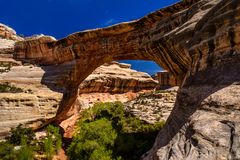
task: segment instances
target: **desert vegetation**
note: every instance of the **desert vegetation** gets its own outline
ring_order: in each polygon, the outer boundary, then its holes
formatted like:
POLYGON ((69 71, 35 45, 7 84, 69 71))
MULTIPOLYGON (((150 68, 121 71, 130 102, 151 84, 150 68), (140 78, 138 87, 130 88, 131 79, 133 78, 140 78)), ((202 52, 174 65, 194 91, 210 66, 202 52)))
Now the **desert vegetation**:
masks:
POLYGON ((20 124, 17 128, 11 130, 11 136, 6 139, 6 141, 0 142, 0 160, 27 160, 40 159, 44 159, 51 160, 56 153, 61 147, 62 143, 62 139, 60 134, 59 133, 59 128, 54 126, 50 125, 46 128, 47 136, 44 138, 39 140, 35 139, 35 134, 31 129, 22 127, 20 124))
POLYGON ((10 71, 10 70, 12 66, 12 64, 10 63, 4 63, 0 62, 0 74, 6 72, 10 71))
MULTIPOLYGON (((141 120, 125 110, 124 105, 119 102, 115 103, 96 103, 93 107, 82 112, 78 122, 74 137, 68 146, 65 147, 67 155, 70 160, 137 160, 152 147, 156 136, 164 124, 163 120, 154 124, 149 124, 141 120)), ((11 130, 11 136, 7 138, 5 142, 0 142, 0 160, 23 160, 44 159, 51 160, 62 147, 62 138, 58 129, 60 128, 50 125, 45 128, 46 134, 43 138, 36 139, 35 133, 31 129, 22 127, 20 124, 17 128, 11 130)))
POLYGON ((3 83, 1 84, 0 85, 0 93, 18 93, 23 92, 23 89, 17 87, 9 84, 10 83, 3 83))
POLYGON ((91 108, 85 111, 81 114, 81 118, 78 123, 78 128, 72 142, 67 150, 68 157, 73 160, 115 160, 132 160, 139 159, 141 155, 148 151, 152 146, 154 142, 156 136, 159 131, 163 126, 165 122, 158 122, 154 124, 149 124, 141 120, 129 113, 125 111, 122 103, 118 102, 114 103, 97 103, 91 108))

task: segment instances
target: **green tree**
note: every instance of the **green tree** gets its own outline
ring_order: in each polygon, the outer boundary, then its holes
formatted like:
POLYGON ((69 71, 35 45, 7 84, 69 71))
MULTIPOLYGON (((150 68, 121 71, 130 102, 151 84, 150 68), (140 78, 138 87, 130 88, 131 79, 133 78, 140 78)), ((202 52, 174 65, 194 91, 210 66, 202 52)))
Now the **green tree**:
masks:
POLYGON ((112 160, 116 159, 119 160, 123 159, 130 160, 135 160, 140 158, 140 156, 151 148, 154 142, 156 136, 158 132, 163 126, 164 122, 159 122, 155 124, 148 124, 134 116, 130 113, 125 111, 122 103, 119 102, 115 103, 97 103, 91 108, 81 113, 81 118, 78 123, 77 133, 74 137, 73 140, 67 150, 67 153, 70 159, 75 160, 112 160))
POLYGON ((80 134, 77 135, 74 139, 67 151, 71 155, 70 159, 74 159, 75 160, 79 159, 84 160, 90 160, 88 159, 95 160, 99 160, 99 156, 100 157, 104 160, 112 159, 111 155, 113 154, 109 148, 110 148, 114 146, 114 140, 116 139, 117 135, 117 134, 112 125, 111 121, 105 118, 102 118, 95 121, 88 123, 80 123, 80 134))

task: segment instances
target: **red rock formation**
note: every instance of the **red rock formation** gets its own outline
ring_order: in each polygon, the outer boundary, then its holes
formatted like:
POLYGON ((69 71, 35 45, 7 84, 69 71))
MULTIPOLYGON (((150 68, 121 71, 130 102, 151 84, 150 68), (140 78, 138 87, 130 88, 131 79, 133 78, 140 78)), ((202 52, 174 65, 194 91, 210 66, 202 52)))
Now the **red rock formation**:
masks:
POLYGON ((181 84, 180 80, 173 75, 167 71, 163 71, 156 73, 156 75, 154 77, 154 79, 158 80, 159 84, 158 82, 158 86, 161 88, 162 87, 179 86, 181 84))

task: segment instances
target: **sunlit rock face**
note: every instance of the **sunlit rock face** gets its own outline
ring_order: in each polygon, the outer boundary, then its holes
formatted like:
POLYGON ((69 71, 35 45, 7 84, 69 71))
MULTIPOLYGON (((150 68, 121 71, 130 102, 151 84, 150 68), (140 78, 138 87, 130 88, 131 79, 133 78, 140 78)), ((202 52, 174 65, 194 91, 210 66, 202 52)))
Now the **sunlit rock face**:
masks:
POLYGON ((116 62, 112 62, 103 65, 99 67, 80 84, 79 92, 80 94, 85 93, 99 92, 102 93, 108 93, 112 94, 117 93, 124 93, 132 91, 133 92, 138 92, 144 90, 152 90, 157 86, 158 82, 153 80, 149 74, 143 72, 139 72, 131 69, 131 65, 116 62))
POLYGON ((16 34, 16 31, 6 25, 0 23, 0 38, 10 40, 16 41, 23 40, 23 38, 22 38, 16 34))
POLYGON ((182 83, 177 96, 175 106, 168 119, 165 126, 160 132, 152 149, 142 157, 145 159, 177 159, 240 159, 239 141, 240 137, 239 121, 240 91, 239 87, 240 79, 240 54, 239 50, 240 34, 240 0, 185 0, 185 1, 155 12, 136 21, 124 23, 107 28, 86 31, 75 33, 63 39, 57 41, 53 40, 46 42, 36 39, 18 42, 15 46, 15 53, 14 57, 23 61, 45 65, 55 65, 68 62, 74 63, 72 70, 64 81, 64 94, 58 111, 54 121, 59 122, 68 118, 73 114, 74 107, 77 103, 78 91, 79 84, 93 72, 96 68, 105 63, 114 60, 123 60, 130 59, 151 60, 156 62, 164 68, 180 79, 182 83))

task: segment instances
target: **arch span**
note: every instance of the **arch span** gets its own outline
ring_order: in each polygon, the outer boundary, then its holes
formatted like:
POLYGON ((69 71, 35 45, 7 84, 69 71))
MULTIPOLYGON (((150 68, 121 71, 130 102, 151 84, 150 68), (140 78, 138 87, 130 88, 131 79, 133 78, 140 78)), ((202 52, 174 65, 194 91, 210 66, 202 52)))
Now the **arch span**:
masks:
POLYGON ((72 71, 65 83, 65 92, 57 114, 57 119, 62 120, 70 116, 69 115, 65 115, 75 103, 77 94, 77 89, 80 83, 99 66, 105 63, 115 60, 149 60, 154 61, 162 67, 181 79, 183 78, 190 66, 191 60, 186 47, 193 33, 193 27, 186 28, 184 25, 194 25, 196 21, 188 21, 197 13, 191 11, 193 7, 198 7, 202 5, 195 2, 199 0, 186 0, 186 1, 178 3, 170 7, 165 8, 150 14, 138 20, 130 22, 118 24, 107 28, 84 31, 75 33, 63 39, 57 41, 50 37, 30 38, 15 44, 15 58, 34 63, 38 63, 42 65, 54 65, 72 61, 74 66, 72 71))

